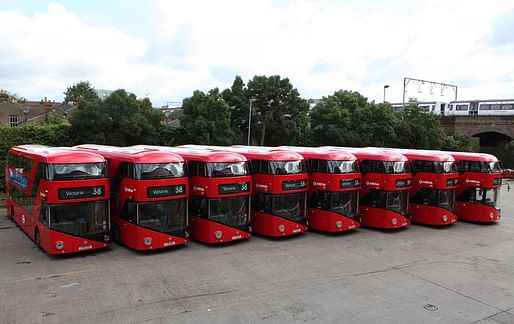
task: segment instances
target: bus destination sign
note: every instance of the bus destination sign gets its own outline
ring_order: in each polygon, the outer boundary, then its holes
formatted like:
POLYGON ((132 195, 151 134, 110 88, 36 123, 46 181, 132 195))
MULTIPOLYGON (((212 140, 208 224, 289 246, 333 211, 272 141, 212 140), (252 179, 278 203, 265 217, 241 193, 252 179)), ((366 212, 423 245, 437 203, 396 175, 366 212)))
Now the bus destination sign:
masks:
POLYGON ((101 197, 105 195, 105 186, 92 186, 94 187, 89 187, 69 188, 59 189, 58 194, 58 198, 64 200, 70 199, 91 198, 101 197))
POLYGON ((249 192, 250 190, 250 183, 248 182, 244 182, 242 183, 221 184, 218 185, 218 190, 219 194, 232 194, 236 193, 249 192))
POLYGON ((179 185, 166 186, 152 187, 148 187, 147 190, 147 194, 148 198, 155 198, 173 196, 184 195, 186 192, 186 187, 183 183, 179 185))
POLYGON ((289 181, 283 181, 282 184, 282 190, 285 191, 294 190, 303 189, 307 187, 307 181, 305 180, 293 180, 289 181))

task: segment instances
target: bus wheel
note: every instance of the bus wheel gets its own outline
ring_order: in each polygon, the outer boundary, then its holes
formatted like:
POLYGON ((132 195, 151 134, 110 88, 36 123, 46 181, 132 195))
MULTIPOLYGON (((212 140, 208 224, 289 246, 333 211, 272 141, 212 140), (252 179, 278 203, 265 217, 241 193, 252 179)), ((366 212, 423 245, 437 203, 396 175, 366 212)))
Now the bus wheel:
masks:
POLYGON ((119 244, 121 243, 121 233, 119 228, 116 224, 113 228, 112 237, 113 237, 113 241, 119 244))
POLYGON ((36 226, 34 236, 34 240, 36 244, 39 248, 41 248, 40 239, 40 234, 38 229, 36 226))

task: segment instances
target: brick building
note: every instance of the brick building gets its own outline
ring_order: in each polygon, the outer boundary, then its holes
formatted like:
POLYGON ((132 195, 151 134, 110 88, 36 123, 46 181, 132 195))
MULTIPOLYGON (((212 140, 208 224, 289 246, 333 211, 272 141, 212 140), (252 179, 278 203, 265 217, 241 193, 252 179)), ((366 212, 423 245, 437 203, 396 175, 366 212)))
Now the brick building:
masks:
POLYGON ((21 103, 15 103, 2 100, 0 103, 0 127, 19 127, 26 125, 42 123, 49 118, 57 117, 66 119, 71 112, 77 108, 73 105, 67 105, 50 101, 43 100, 41 101, 28 101, 21 103))

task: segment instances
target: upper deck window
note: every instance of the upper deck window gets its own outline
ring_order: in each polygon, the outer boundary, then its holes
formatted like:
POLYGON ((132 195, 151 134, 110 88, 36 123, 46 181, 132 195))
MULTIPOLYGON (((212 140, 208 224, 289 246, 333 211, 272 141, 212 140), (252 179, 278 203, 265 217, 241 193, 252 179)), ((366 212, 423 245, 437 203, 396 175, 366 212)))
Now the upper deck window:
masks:
POLYGON ((358 172, 360 171, 358 163, 354 160, 323 160, 311 159, 308 163, 308 172, 315 172, 333 174, 338 174, 358 172))
POLYGON ((468 161, 459 161, 457 165, 458 171, 461 172, 466 172, 489 173, 500 173, 501 171, 500 165, 499 162, 490 162, 468 161))
POLYGON ((306 172, 306 165, 303 160, 289 161, 280 161, 258 160, 252 160, 252 169, 253 173, 270 174, 274 175, 297 174, 306 172))
POLYGON ((215 178, 226 177, 242 176, 249 175, 249 167, 247 162, 207 162, 191 161, 189 164, 190 175, 195 176, 199 176, 215 178))
POLYGON ((389 161, 364 160, 363 160, 361 163, 361 170, 363 173, 372 172, 376 173, 395 174, 406 173, 411 172, 410 164, 408 162, 402 161, 395 162, 389 161))
POLYGON ((106 170, 105 163, 100 162, 98 163, 81 163, 59 164, 48 164, 47 179, 50 180, 68 180, 79 179, 98 178, 102 178, 106 177, 106 170))
POLYGON ((135 179, 143 180, 146 179, 174 178, 187 176, 185 165, 183 162, 177 162, 175 163, 156 163, 134 164, 135 171, 135 176, 134 174, 135 179))
POLYGON ((426 161, 426 160, 416 160, 412 162, 412 171, 415 173, 419 172, 438 173, 447 173, 456 172, 457 170, 456 164, 453 162, 426 161))

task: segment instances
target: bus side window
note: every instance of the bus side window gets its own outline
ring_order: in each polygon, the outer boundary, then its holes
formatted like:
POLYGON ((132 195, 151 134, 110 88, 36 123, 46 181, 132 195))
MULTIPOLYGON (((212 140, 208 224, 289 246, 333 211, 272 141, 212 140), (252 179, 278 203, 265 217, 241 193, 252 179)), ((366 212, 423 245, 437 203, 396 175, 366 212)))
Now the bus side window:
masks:
POLYGON ((423 161, 416 160, 412 162, 412 170, 413 174, 424 171, 423 170, 423 161))
POLYGON ((48 223, 47 214, 48 206, 46 201, 42 201, 40 212, 40 221, 43 223, 47 225, 49 225, 48 223))
POLYGON ((317 172, 318 166, 318 160, 314 159, 312 159, 308 161, 308 166, 309 168, 308 172, 312 173, 313 172, 317 172))
POLYGON ((112 180, 111 187, 111 191, 113 192, 117 192, 122 181, 124 177, 128 176, 128 170, 129 164, 126 162, 121 162, 118 166, 115 175, 112 180))
POLYGON ((121 218, 135 224, 137 223, 137 203, 131 200, 128 200, 126 203, 124 208, 121 214, 121 218))
POLYGON ((364 174, 372 171, 372 161, 368 161, 366 160, 361 162, 361 172, 364 174))
POLYGON ((260 173, 260 169, 261 161, 257 160, 252 160, 251 162, 251 166, 252 174, 256 174, 260 173))

